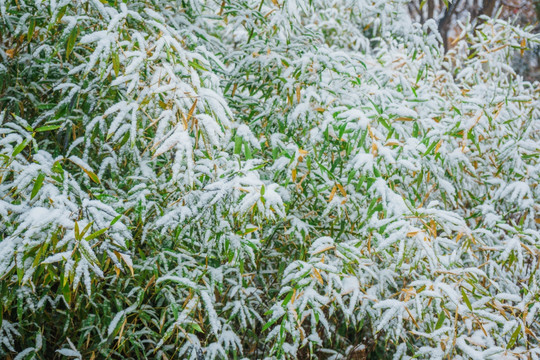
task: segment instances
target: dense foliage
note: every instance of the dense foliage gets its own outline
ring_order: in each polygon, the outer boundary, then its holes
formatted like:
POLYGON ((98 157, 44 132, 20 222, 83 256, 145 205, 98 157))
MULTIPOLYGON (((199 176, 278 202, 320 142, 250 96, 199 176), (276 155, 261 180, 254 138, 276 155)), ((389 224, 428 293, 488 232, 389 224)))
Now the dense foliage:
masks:
POLYGON ((462 32, 445 54, 435 21, 414 24, 406 14, 406 0, 227 1, 0 0, 0 356, 19 359, 62 358, 178 358, 201 359, 236 358, 372 358, 540 359, 540 204, 540 86, 526 81, 507 64, 539 42, 539 36, 501 20, 485 18, 473 23, 460 23, 462 32))

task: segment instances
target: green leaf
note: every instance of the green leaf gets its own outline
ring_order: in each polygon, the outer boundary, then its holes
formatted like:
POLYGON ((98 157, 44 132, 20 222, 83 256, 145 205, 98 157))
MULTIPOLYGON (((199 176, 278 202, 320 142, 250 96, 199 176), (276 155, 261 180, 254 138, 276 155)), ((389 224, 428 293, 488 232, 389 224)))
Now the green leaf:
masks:
POLYGON ((367 214, 368 218, 370 218, 373 214, 375 211, 377 200, 377 198, 373 198, 370 203, 368 207, 367 214))
POLYGON ((117 216, 112 220, 112 222, 110 223, 110 227, 112 227, 122 216, 122 214, 121 214, 117 216))
POLYGON ((35 130, 35 132, 41 132, 53 130, 57 129, 61 127, 61 124, 57 124, 59 125, 47 125, 40 127, 35 130))
POLYGON ((438 142, 437 140, 434 140, 427 149, 423 155, 424 156, 425 156, 431 153, 432 150, 434 149, 438 142))
POLYGON ((30 139, 26 139, 20 144, 16 146, 11 156, 12 156, 12 158, 16 157, 27 145, 30 141, 30 139))
POLYGON ((196 331, 200 333, 204 333, 204 332, 201 327, 198 323, 191 323, 191 327, 196 331))
POLYGON ((438 320, 435 327, 435 330, 437 330, 441 327, 444 322, 444 321, 446 318, 445 312, 444 311, 440 311, 442 312, 439 314, 438 320))
POLYGON ((81 233, 80 235, 82 239, 83 236, 84 238, 84 236, 89 229, 93 223, 94 222, 91 222, 87 224, 81 233))
POLYGON ((68 304, 71 302, 71 292, 69 286, 70 285, 66 283, 65 286, 62 287, 62 293, 65 299, 68 304))
POLYGON ((415 121, 413 125, 413 131, 412 135, 413 137, 417 137, 419 133, 419 127, 417 122, 415 121))
POLYGON ((24 306, 23 308, 24 303, 24 299, 22 296, 18 296, 17 299, 17 315, 19 322, 22 322, 23 317, 24 313, 24 306))
POLYGON ((189 61, 188 64, 192 67, 199 70, 204 71, 209 71, 206 69, 195 60, 191 61, 189 61))
POLYGON ((95 238, 104 233, 104 232, 108 230, 108 228, 103 228, 105 229, 101 229, 93 233, 87 237, 86 236, 85 240, 89 241, 95 238))
POLYGON ((294 292, 294 290, 291 290, 287 295, 283 301, 282 304, 283 308, 284 307, 288 304, 292 297, 294 292))
POLYGON ((470 311, 472 311, 473 310, 469 299, 465 292, 463 288, 461 289, 461 293, 466 304, 470 311))
POLYGON ((64 5, 66 6, 61 7, 58 13, 56 21, 59 22, 60 22, 62 18, 65 14, 67 10, 68 5, 64 5))
POLYGON ((80 240, 81 236, 80 238, 80 231, 79 226, 77 221, 75 221, 74 229, 75 235, 76 240, 80 240))
POLYGON ((234 154, 240 154, 242 145, 243 142, 241 137, 236 135, 235 140, 234 154))
POLYGON ((44 251, 44 247, 42 246, 40 246, 38 251, 35 257, 32 265, 33 267, 37 267, 39 265, 41 257, 44 251))
POLYGON ((28 28, 27 37, 27 41, 30 42, 33 37, 34 32, 36 24, 36 20, 35 17, 33 17, 30 19, 30 23, 28 28))
MULTIPOLYGON (((176 324, 173 323, 161 337, 161 340, 164 342, 173 334, 176 329, 176 324)), ((115 336, 116 332, 116 328, 115 330, 111 335, 111 337, 115 336)))
POLYGON ((31 199, 33 199, 37 194, 42 186, 44 179, 45 175, 44 173, 40 173, 37 177, 34 184, 31 194, 31 199))
POLYGON ((76 40, 78 32, 78 26, 75 26, 73 30, 70 33, 67 40, 66 45, 66 60, 68 59, 74 47, 76 40))
POLYGON ((17 267, 17 276, 19 284, 22 282, 22 279, 24 275, 24 269, 21 267, 17 267))
POLYGON ((91 248, 87 248, 84 246, 79 246, 78 249, 82 255, 83 255, 86 260, 93 264, 99 264, 99 260, 97 258, 95 254, 91 248))
POLYGON ((283 315, 280 316, 271 320, 264 325, 261 332, 264 332, 266 330, 280 319, 283 315))
POLYGON ((424 66, 422 66, 417 74, 416 80, 415 84, 416 82, 416 85, 421 78, 424 70, 424 66))
POLYGON ((508 343, 506 348, 509 349, 513 347, 517 340, 519 336, 521 329, 521 325, 520 323, 512 335, 508 343))
POLYGON ((248 160, 252 159, 252 155, 250 147, 247 142, 244 142, 244 148, 245 158, 248 160))
POLYGON ((120 67, 119 57, 117 52, 114 52, 112 55, 113 70, 114 70, 116 76, 118 76, 119 75, 120 67))

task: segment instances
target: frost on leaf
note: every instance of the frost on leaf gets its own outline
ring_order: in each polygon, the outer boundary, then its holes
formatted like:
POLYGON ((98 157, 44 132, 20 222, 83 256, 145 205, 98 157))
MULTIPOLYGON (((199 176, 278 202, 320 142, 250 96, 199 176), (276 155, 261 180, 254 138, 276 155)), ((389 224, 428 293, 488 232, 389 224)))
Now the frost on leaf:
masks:
POLYGON ((415 2, 347 0, 282 1, 278 0, 152 2, 0 0, 0 227, 0 358, 115 358, 119 357, 209 359, 265 357, 269 359, 378 357, 438 359, 540 358, 539 345, 539 177, 540 105, 538 84, 525 80, 513 63, 538 51, 539 36, 500 17, 454 23, 455 38, 445 51, 436 18, 418 24, 406 12, 415 2))

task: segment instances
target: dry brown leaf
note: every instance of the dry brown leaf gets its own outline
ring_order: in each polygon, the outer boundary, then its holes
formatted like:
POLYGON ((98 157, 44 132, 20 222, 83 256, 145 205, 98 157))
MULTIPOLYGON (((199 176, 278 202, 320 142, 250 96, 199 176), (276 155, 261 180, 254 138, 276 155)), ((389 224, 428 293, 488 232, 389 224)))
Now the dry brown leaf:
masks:
POLYGON ((334 187, 333 187, 331 192, 329 196, 328 202, 331 202, 335 195, 337 190, 337 188, 334 184, 334 187))

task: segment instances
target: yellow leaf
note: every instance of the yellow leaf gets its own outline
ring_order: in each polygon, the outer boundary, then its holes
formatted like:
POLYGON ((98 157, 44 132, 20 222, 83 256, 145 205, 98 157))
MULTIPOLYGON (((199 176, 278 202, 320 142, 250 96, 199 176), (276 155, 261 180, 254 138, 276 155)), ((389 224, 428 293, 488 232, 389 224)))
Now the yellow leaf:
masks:
POLYGON ((89 176, 91 180, 98 184, 100 184, 100 180, 96 174, 92 171, 91 170, 86 168, 85 165, 82 164, 78 161, 74 161, 73 159, 69 158, 68 159, 77 165, 89 176))
MULTIPOLYGON (((181 113, 182 118, 184 127, 184 130, 187 130, 188 126, 187 119, 184 113, 181 113)), ((157 145, 156 143, 153 148, 157 145)))
POLYGON ((343 197, 346 197, 347 195, 345 190, 341 184, 337 184, 337 186, 341 193, 343 197))
POLYGON ((300 85, 299 84, 296 88, 296 98, 298 103, 300 103, 301 97, 300 89, 300 85))
POLYGON ((292 171, 292 179, 294 183, 296 180, 297 175, 297 171, 298 170, 294 169, 292 171))
POLYGON ((372 143, 372 147, 371 151, 373 156, 375 157, 377 156, 378 148, 377 144, 374 142, 372 143))
POLYGON ((371 131, 371 126, 368 124, 367 126, 368 132, 370 136, 371 139, 374 140, 374 136, 372 130, 371 131))
POLYGON ((320 273, 316 268, 312 268, 312 274, 314 275, 313 277, 317 280, 318 280, 321 285, 324 285, 324 282, 320 273))
POLYGON ((197 104, 198 99, 195 99, 194 103, 193 104, 188 113, 187 120, 188 121, 189 121, 193 114, 197 104))
POLYGON ((387 142, 386 141, 385 146, 398 146, 399 144, 398 142, 394 140, 391 140, 387 142))
MULTIPOLYGON (((312 255, 316 255, 323 252, 336 248, 335 247, 334 245, 330 245, 313 253, 312 255)), ((324 260, 324 257, 323 258, 324 260)))
POLYGON ((337 186, 336 188, 335 184, 331 192, 329 197, 328 202, 331 202, 335 195, 337 190, 337 186))
POLYGON ((526 45, 526 40, 524 37, 521 41, 521 48, 520 53, 522 57, 524 54, 525 49, 526 45))
POLYGON ((13 59, 15 54, 15 49, 8 49, 7 51, 6 49, 6 54, 9 58, 13 59))
POLYGON ((487 52, 492 53, 493 53, 503 49, 507 47, 508 45, 509 44, 505 44, 503 45, 493 49, 491 49, 487 52))
POLYGON ((100 184, 100 180, 96 174, 89 170, 82 168, 83 171, 89 176, 91 180, 98 184, 100 184))
POLYGON ((409 316, 417 328, 419 328, 419 327, 414 317, 407 307, 405 307, 405 309, 407 312, 409 316))
POLYGON ((436 237, 437 235, 437 228, 436 223, 432 218, 430 221, 430 229, 433 237, 436 237))
POLYGON ((436 155, 441 145, 443 140, 441 139, 437 144, 435 148, 434 152, 436 155))
POLYGON ((291 298, 291 303, 292 305, 295 301, 296 297, 296 289, 294 289, 293 292, 293 294, 291 298))

